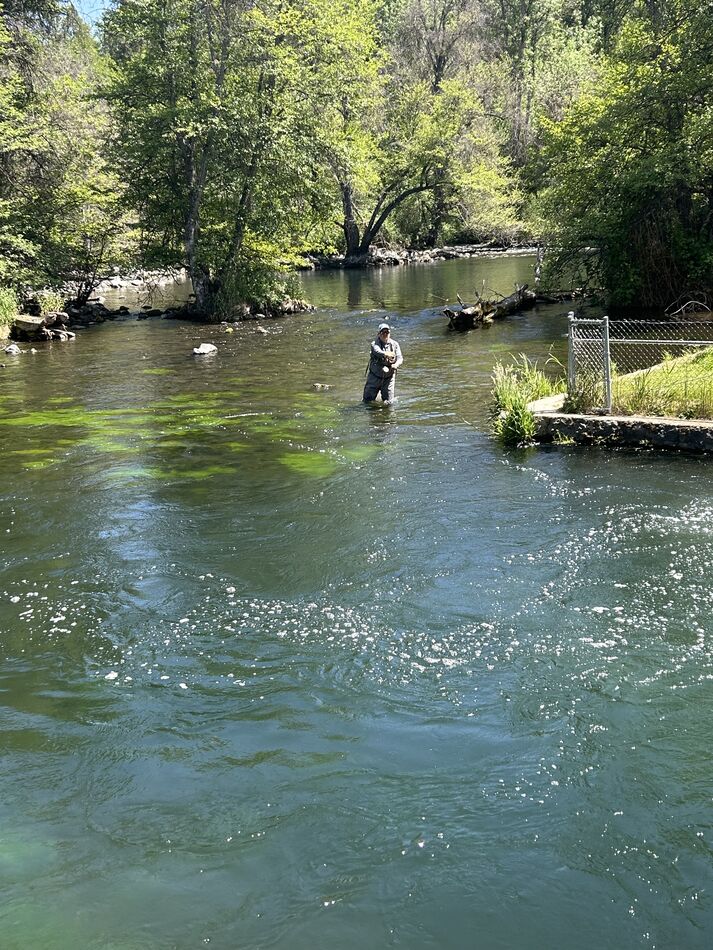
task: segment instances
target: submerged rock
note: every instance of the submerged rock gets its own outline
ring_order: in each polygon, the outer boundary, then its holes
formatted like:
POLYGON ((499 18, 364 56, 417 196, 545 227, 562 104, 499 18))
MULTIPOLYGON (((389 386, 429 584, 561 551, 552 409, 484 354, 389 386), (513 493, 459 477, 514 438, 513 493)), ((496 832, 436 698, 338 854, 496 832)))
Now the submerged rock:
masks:
POLYGON ((193 354, 197 356, 209 355, 213 354, 217 352, 217 348, 214 344, 208 343, 202 343, 197 347, 193 347, 193 354))
POLYGON ((20 355, 22 351, 18 345, 14 343, 11 343, 4 348, 4 352, 9 355, 20 355))

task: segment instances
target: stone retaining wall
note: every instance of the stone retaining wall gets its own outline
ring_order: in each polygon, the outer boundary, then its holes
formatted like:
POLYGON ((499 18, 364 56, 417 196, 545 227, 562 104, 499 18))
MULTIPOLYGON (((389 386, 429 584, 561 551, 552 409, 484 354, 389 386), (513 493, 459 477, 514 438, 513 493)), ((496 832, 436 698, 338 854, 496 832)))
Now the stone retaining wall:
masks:
POLYGON ((713 421, 652 417, 587 415, 581 414, 567 414, 560 411, 564 396, 556 396, 530 403, 529 407, 534 414, 538 427, 538 439, 543 442, 570 440, 580 444, 603 444, 615 446, 644 446, 696 452, 713 452, 713 421))

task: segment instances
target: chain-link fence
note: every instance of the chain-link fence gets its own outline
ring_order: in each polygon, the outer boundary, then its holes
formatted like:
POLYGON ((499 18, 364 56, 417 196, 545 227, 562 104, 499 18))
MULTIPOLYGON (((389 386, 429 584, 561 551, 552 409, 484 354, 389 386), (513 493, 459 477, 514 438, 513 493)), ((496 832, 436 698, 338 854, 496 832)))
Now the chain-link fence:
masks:
POLYGON ((618 414, 660 415, 690 418, 713 418, 713 322, 672 320, 667 322, 620 320, 579 320, 570 315, 569 338, 569 403, 574 410, 596 410, 618 414))

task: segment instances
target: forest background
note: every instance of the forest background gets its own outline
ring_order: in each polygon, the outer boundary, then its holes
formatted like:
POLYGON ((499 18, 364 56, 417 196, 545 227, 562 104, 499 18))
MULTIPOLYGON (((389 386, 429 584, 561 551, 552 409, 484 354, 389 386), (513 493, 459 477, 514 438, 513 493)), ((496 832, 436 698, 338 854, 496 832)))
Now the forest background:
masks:
POLYGON ((713 2, 687 0, 114 0, 89 24, 67 0, 0 0, 0 321, 10 319, 30 288, 86 301, 103 276, 136 268, 187 268, 196 293, 196 309, 209 319, 228 319, 241 305, 286 294, 290 268, 307 252, 342 252, 352 266, 363 264, 376 245, 418 248, 461 242, 542 243, 553 282, 575 273, 578 283, 606 289, 611 305, 664 308, 682 294, 712 295, 713 276, 713 2))

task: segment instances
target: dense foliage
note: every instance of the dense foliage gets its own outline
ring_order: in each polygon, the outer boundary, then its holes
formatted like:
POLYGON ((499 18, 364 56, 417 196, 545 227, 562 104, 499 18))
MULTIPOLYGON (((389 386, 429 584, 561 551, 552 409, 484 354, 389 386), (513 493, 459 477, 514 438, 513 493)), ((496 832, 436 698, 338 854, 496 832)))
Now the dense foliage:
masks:
POLYGON ((589 278, 608 289, 613 303, 661 308, 673 304, 681 294, 706 297, 713 287, 713 82, 708 65, 713 55, 713 3, 696 0, 674 0, 662 4, 641 3, 627 19, 599 79, 575 103, 561 122, 549 121, 545 176, 550 183, 546 196, 546 211, 561 258, 570 263, 585 246, 596 250, 584 257, 589 278))
POLYGON ((73 283, 77 297, 87 298, 97 274, 111 262, 119 265, 127 238, 119 200, 123 188, 101 153, 111 122, 106 105, 94 93, 103 66, 101 57, 86 25, 71 7, 45 0, 17 3, 7 0, 0 21, 0 281, 15 286, 73 283))
POLYGON ((286 293, 282 272, 305 251, 341 251, 356 265, 379 243, 424 247, 446 242, 548 240, 550 260, 607 288, 614 302, 666 306, 682 294, 710 294, 713 281, 713 87, 707 67, 713 50, 713 7, 710 0, 172 0, 114 0, 94 33, 66 0, 0 0, 0 218, 0 284, 20 294, 29 286, 68 288, 82 301, 113 268, 188 266, 200 307, 207 315, 225 316, 239 304, 286 293))

